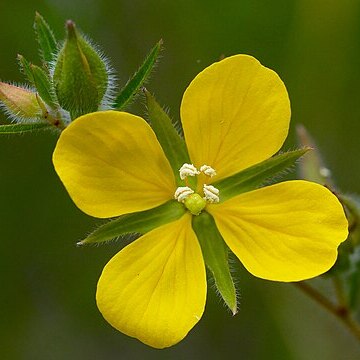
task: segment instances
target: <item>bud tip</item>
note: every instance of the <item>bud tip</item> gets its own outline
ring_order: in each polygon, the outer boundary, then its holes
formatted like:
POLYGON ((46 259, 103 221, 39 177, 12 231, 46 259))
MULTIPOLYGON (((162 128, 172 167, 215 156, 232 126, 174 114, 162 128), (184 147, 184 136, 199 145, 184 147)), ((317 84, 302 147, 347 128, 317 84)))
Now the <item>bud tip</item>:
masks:
POLYGON ((71 20, 67 20, 65 25, 69 35, 75 35, 76 27, 75 23, 71 20))

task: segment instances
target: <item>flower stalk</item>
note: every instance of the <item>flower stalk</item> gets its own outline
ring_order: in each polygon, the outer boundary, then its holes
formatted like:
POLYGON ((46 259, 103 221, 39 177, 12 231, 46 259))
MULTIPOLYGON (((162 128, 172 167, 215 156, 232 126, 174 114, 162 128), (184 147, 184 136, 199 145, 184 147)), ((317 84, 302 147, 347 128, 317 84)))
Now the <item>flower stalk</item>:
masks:
MULTIPOLYGON (((313 287, 306 282, 302 281, 303 282, 295 282, 294 285, 301 291, 321 306, 325 310, 335 316, 338 320, 342 322, 349 331, 360 341, 360 325, 354 318, 351 311, 346 303, 343 303, 344 299, 343 294, 344 293, 338 294, 338 300, 340 300, 338 304, 335 304, 313 287)), ((334 286, 338 288, 338 284, 334 286)), ((336 292, 338 293, 339 289, 336 292)))

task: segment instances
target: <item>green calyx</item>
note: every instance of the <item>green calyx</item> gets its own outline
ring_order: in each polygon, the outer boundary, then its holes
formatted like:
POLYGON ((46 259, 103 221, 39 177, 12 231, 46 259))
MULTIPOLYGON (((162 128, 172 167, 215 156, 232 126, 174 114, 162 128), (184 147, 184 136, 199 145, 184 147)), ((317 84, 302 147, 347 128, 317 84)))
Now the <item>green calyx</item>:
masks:
POLYGON ((139 212, 123 215, 115 219, 105 223, 90 234, 89 236, 78 243, 79 246, 95 243, 100 244, 116 238, 121 238, 130 234, 144 234, 158 227, 178 219, 185 214, 186 211, 183 205, 177 201, 171 200, 155 208, 139 212))
POLYGON ((234 315, 237 313, 237 300, 236 291, 229 267, 229 261, 228 256, 229 250, 217 228, 213 218, 208 212, 203 212, 198 216, 192 218, 192 225, 200 244, 204 258, 206 266, 210 272, 215 282, 216 287, 220 296, 221 296, 225 303, 234 315))
POLYGON ((184 203, 185 207, 189 210, 191 214, 195 215, 199 215, 206 205, 206 200, 196 193, 189 195, 184 201, 184 203))
POLYGON ((233 197, 246 192, 254 190, 262 186, 276 176, 277 177, 289 169, 296 164, 297 160, 307 153, 311 149, 307 147, 307 148, 300 149, 279 154, 272 157, 228 177, 212 183, 221 193, 220 202, 225 201, 233 197))
POLYGON ((91 112, 97 111, 105 95, 108 85, 108 75, 106 63, 90 43, 78 32, 74 23, 70 20, 66 22, 67 37, 63 46, 59 53, 55 66, 53 79, 58 100, 62 108, 70 112, 72 118, 91 112))

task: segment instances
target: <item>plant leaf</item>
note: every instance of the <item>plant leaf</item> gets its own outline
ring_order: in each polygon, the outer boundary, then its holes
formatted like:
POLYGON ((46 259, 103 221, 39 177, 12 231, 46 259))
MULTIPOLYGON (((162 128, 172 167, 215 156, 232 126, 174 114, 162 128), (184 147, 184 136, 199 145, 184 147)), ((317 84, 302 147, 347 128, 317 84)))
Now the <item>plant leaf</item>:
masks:
POLYGON ((113 107, 114 110, 121 110, 131 103, 135 96, 146 81, 151 73, 156 63, 160 53, 162 46, 162 40, 160 40, 152 49, 145 59, 143 63, 138 70, 133 76, 126 84, 120 92, 116 98, 113 107))
POLYGON ((11 134, 29 132, 33 131, 38 130, 53 128, 49 123, 41 122, 37 123, 18 124, 0 125, 0 135, 3 134, 11 134))
POLYGON ((267 180, 275 176, 294 165, 297 160, 307 152, 311 149, 310 148, 298 149, 300 150, 291 151, 277 155, 231 176, 214 183, 212 185, 219 189, 221 195, 220 200, 221 202, 231 198, 242 193, 256 189, 267 180))
POLYGON ((18 54, 17 57, 21 73, 23 73, 28 81, 32 84, 35 84, 34 77, 31 69, 31 65, 22 55, 18 54))
MULTIPOLYGON (((178 185, 183 187, 183 180, 180 179, 179 168, 185 163, 190 163, 190 160, 184 139, 180 137, 167 113, 160 106, 152 95, 146 90, 144 90, 146 96, 148 112, 151 125, 164 152, 172 168, 178 185)), ((197 180, 194 178, 188 179, 192 181, 197 180)))
POLYGON ((34 26, 36 37, 40 47, 40 56, 44 62, 49 63, 54 60, 54 55, 57 51, 57 43, 52 31, 47 23, 41 15, 36 11, 35 17, 34 26))
POLYGON ((32 64, 30 66, 33 76, 35 85, 38 92, 42 100, 52 108, 56 108, 57 107, 57 103, 53 86, 51 81, 47 74, 39 66, 32 64))
POLYGON ((217 228, 214 220, 210 214, 204 212, 199 215, 193 217, 192 225, 200 244, 206 265, 214 277, 216 287, 223 299, 234 315, 237 313, 237 303, 235 287, 230 273, 228 259, 228 249, 221 236, 217 228))
POLYGON ((83 240, 77 243, 77 245, 82 245, 94 243, 100 243, 108 241, 120 236, 135 233, 139 233, 143 234, 155 228, 180 218, 186 211, 185 207, 177 201, 172 200, 153 209, 124 215, 116 219, 106 223, 98 228, 83 240))

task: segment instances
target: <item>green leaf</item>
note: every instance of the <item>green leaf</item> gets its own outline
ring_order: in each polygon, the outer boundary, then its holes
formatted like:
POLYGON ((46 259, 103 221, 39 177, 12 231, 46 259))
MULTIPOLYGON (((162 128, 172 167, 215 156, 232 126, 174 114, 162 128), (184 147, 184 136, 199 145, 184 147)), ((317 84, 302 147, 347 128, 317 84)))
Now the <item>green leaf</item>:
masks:
MULTIPOLYGON (((148 112, 151 125, 164 152, 172 168, 178 185, 183 187, 183 180, 180 179, 179 170, 184 163, 190 163, 190 160, 184 139, 180 137, 167 113, 160 106, 152 95, 146 90, 144 90, 146 96, 148 112)), ((189 179, 189 181, 194 181, 194 179, 189 179)))
POLYGON ((131 103, 135 96, 146 81, 151 73, 157 61, 160 52, 162 47, 162 40, 160 40, 153 48, 145 59, 143 63, 138 70, 133 76, 127 83, 116 98, 113 107, 114 110, 121 110, 131 103))
POLYGON ((199 215, 193 217, 192 225, 199 241, 207 268, 210 270, 214 278, 216 287, 223 299, 234 315, 237 313, 237 303, 235 287, 230 273, 228 259, 228 249, 221 236, 217 228, 214 220, 210 214, 204 212, 199 215))
POLYGON ((40 47, 40 55, 45 62, 50 63, 54 60, 54 55, 57 51, 57 43, 52 31, 49 26, 41 15, 36 11, 35 18, 34 26, 36 37, 40 47))
POLYGON ((242 193, 256 189, 267 180, 275 176, 294 165, 297 160, 307 152, 310 150, 309 148, 299 149, 300 150, 291 151, 275 156, 260 163, 252 166, 236 174, 211 184, 220 190, 220 202, 224 201, 242 193))
POLYGON ((35 85, 38 92, 42 100, 48 105, 53 108, 57 108, 57 103, 52 83, 50 79, 43 69, 42 70, 39 66, 32 64, 30 66, 33 76, 35 85))
POLYGON ((153 209, 124 215, 101 226, 92 233, 86 238, 78 243, 78 245, 82 245, 94 243, 100 243, 108 241, 120 236, 133 233, 139 233, 143 234, 165 224, 178 219, 185 214, 186 210, 184 206, 176 201, 172 200, 153 209))
POLYGON ((19 63, 20 71, 24 74, 26 78, 31 84, 35 84, 34 77, 31 69, 31 65, 22 55, 18 54, 17 58, 19 63))
POLYGON ((40 122, 38 123, 18 124, 0 125, 0 135, 3 134, 11 134, 28 132, 32 132, 32 131, 45 129, 54 128, 48 123, 46 123, 40 122))

